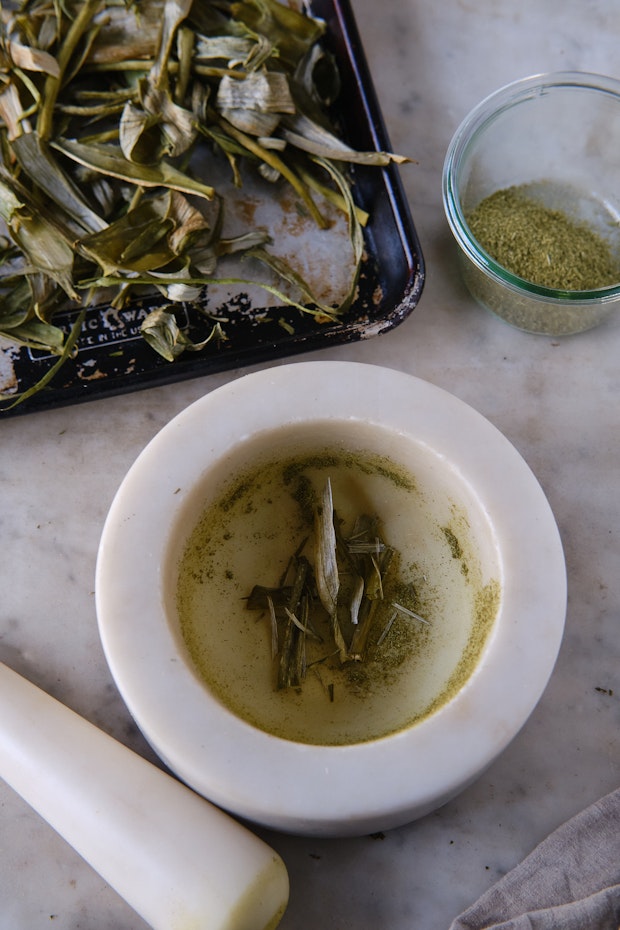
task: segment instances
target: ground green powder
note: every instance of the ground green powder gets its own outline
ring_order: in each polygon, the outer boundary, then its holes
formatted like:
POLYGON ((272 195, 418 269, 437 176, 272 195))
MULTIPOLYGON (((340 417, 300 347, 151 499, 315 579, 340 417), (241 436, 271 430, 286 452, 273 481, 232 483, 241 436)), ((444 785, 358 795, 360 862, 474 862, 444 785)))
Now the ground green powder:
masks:
POLYGON ((620 281, 620 269, 607 242, 587 225, 558 210, 550 208, 530 196, 521 188, 516 186, 497 191, 483 200, 466 218, 474 236, 483 248, 504 268, 531 283, 560 290, 592 290, 616 284, 620 281))

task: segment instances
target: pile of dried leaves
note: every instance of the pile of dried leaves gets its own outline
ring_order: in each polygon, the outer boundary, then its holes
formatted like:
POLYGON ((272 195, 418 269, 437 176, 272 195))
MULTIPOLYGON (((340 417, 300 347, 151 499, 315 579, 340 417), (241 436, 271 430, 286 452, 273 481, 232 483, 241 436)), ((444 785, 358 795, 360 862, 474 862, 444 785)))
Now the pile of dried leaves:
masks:
MULTIPOLYGON (((321 319, 335 319, 351 302, 361 259, 363 218, 353 202, 345 163, 383 164, 406 160, 387 153, 356 153, 341 141, 326 121, 326 109, 338 93, 337 67, 321 45, 325 23, 275 0, 126 0, 25 0, 16 8, 2 10, 0 45, 0 215, 6 227, 0 254, 0 335, 12 342, 57 354, 60 364, 75 348, 84 316, 103 288, 113 306, 121 307, 137 289, 156 288, 171 303, 146 319, 142 335, 169 361, 188 349, 202 349, 176 326, 174 301, 198 301, 203 288, 216 280, 219 259, 233 253, 252 256, 287 283, 287 296, 278 288, 260 284, 286 302, 321 319), (225 200, 208 180, 209 159, 200 158, 201 174, 197 175, 192 157, 197 147, 227 160, 235 185, 242 185, 241 164, 249 164, 267 180, 288 182, 320 228, 325 222, 319 205, 324 197, 341 207, 347 216, 354 260, 350 292, 339 307, 321 305, 294 268, 270 253, 267 233, 253 228, 235 239, 222 237, 225 200), (68 337, 53 321, 56 311, 69 305, 84 308, 68 337)), ((206 342, 222 334, 216 321, 206 342)))

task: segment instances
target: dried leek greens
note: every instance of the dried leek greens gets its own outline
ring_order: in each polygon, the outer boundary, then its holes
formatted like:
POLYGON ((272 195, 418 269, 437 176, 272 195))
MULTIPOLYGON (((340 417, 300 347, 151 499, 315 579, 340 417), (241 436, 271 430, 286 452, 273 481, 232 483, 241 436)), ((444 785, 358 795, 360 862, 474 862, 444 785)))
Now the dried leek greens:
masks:
POLYGON ((255 585, 247 599, 247 609, 267 611, 271 630, 272 656, 276 661, 276 685, 278 689, 302 686, 308 671, 306 644, 309 638, 321 643, 322 656, 313 660, 314 664, 335 660, 342 666, 366 661, 371 645, 375 653, 389 634, 397 615, 426 624, 426 620, 413 611, 394 602, 388 603, 385 597, 384 582, 388 573, 398 560, 396 551, 381 538, 378 520, 375 516, 360 515, 349 538, 342 534, 340 518, 334 509, 331 484, 328 478, 315 513, 313 540, 303 540, 291 559, 277 588, 255 585), (385 608, 389 608, 389 619, 385 623, 385 608), (303 554, 307 548, 312 548, 312 556, 303 554))
POLYGON ((168 360, 226 337, 216 320, 209 338, 196 345, 178 326, 173 307, 178 300, 199 303, 203 287, 215 283, 257 283, 282 301, 323 321, 337 319, 352 302, 361 262, 363 213, 353 203, 346 163, 381 165, 407 160, 389 153, 355 152, 337 137, 326 117, 326 107, 338 96, 339 80, 335 63, 321 46, 325 23, 276 0, 126 0, 66 0, 25 0, 2 9, 0 44, 0 213, 8 238, 1 252, 0 335, 13 344, 43 349, 63 360, 75 347, 75 332, 69 338, 54 322, 55 313, 70 306, 88 308, 104 297, 119 308, 134 294, 153 287, 171 302, 147 318, 142 331, 149 344, 168 360), (223 197, 209 180, 209 157, 224 156, 236 187, 242 185, 242 164, 269 180, 287 182, 320 228, 325 223, 320 200, 339 205, 347 216, 353 258, 350 290, 338 306, 322 304, 290 264, 270 254, 268 236, 253 228, 236 240, 222 239, 223 197), (221 258, 234 252, 253 259, 276 276, 276 285, 216 276, 221 258), (200 148, 211 154, 200 158, 201 176, 195 173, 194 151, 200 148))

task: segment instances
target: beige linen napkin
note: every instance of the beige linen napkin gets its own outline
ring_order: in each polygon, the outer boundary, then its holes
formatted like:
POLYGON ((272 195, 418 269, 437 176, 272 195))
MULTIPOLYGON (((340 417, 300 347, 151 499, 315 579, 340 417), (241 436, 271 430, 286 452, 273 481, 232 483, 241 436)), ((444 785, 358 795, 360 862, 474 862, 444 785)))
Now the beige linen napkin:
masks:
POLYGON ((473 905, 452 923, 450 930, 620 930, 620 788, 592 805, 560 827, 538 846, 523 862, 508 873, 473 905))

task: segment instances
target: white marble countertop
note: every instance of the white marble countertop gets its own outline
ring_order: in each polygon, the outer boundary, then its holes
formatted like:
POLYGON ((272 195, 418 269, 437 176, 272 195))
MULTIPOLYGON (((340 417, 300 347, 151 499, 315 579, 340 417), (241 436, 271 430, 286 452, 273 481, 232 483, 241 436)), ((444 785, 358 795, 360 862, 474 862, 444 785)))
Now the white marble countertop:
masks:
MULTIPOLYGON (((562 340, 522 334, 480 309, 465 293, 455 268, 454 250, 441 205, 440 170, 450 137, 468 110, 484 96, 513 79, 546 70, 590 70, 620 77, 620 14, 616 0, 440 0, 393 0, 389 4, 354 0, 357 19, 394 149, 419 161, 401 172, 426 259, 427 279, 422 299, 412 315, 392 333, 359 344, 317 352, 311 357, 358 360, 408 371, 453 392, 489 418, 521 452, 542 484, 556 516, 565 548, 569 582, 569 600, 565 638, 553 677, 535 713, 505 753, 473 786, 435 814, 378 838, 319 841, 262 833, 284 859, 291 875, 292 895, 281 929, 446 930, 453 918, 563 821, 620 784, 620 494, 620 423, 619 390, 620 317, 597 330, 562 340)), ((151 759, 112 682, 98 639, 93 592, 96 551, 107 508, 125 472, 147 441, 172 417, 194 399, 242 373, 235 372, 0 422, 0 530, 2 534, 0 644, 4 660, 94 723, 151 759)), ((11 790, 0 782, 0 930, 142 930, 146 924, 11 790)))

